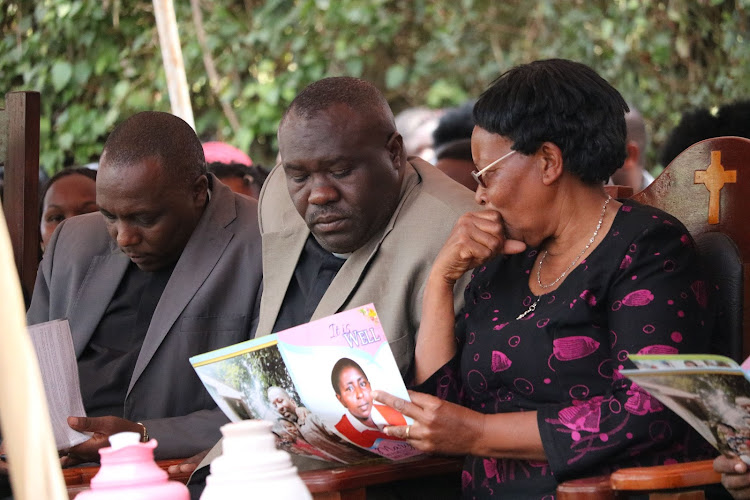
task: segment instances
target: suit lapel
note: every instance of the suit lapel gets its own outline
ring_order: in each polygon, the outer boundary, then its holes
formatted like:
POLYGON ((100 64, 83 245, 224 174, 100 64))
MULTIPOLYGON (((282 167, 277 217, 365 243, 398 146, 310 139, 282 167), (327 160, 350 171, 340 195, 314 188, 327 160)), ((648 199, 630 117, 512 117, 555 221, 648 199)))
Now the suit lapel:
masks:
POLYGON ((80 293, 68 314, 73 340, 76 357, 81 355, 102 318, 120 283, 130 262, 129 258, 116 247, 113 242, 110 254, 97 256, 92 261, 85 278, 80 287, 80 293))
POLYGON ((311 320, 319 319, 339 311, 364 277, 367 267, 377 251, 386 235, 391 231, 387 228, 379 237, 372 238, 369 242, 352 254, 346 261, 334 278, 312 315, 311 320))
POLYGON ((264 291, 261 299, 260 316, 256 336, 270 334, 280 311, 284 298, 307 239, 310 233, 301 218, 295 213, 300 223, 296 228, 291 228, 280 232, 263 234, 262 242, 264 291))
POLYGON ((319 319, 339 311, 359 286, 367 271, 368 266, 378 251, 385 238, 393 229, 404 204, 412 191, 420 183, 420 177, 411 164, 407 162, 405 175, 401 189, 399 203, 388 224, 380 234, 375 236, 368 242, 353 253, 347 260, 334 278, 312 316, 311 320, 319 319))
POLYGON ((150 362, 158 348, 190 301, 214 268, 234 235, 232 231, 226 229, 227 225, 237 217, 233 194, 226 186, 214 180, 211 201, 188 242, 179 259, 155 310, 135 366, 128 390, 128 395, 138 379, 150 362))

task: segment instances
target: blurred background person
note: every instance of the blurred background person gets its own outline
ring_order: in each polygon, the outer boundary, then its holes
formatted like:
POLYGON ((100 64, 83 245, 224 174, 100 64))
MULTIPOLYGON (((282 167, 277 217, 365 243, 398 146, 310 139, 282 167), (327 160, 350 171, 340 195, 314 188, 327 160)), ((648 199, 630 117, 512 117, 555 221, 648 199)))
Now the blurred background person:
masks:
POLYGON ((208 164, 216 162, 229 164, 236 163, 247 166, 253 166, 252 159, 245 153, 236 147, 224 142, 216 141, 210 141, 202 144, 207 165, 208 164))
POLYGON ((688 110, 683 114, 679 123, 670 133, 661 151, 660 160, 661 164, 666 167, 682 152, 690 146, 705 139, 724 136, 734 136, 750 138, 750 100, 743 100, 723 105, 714 111, 703 108, 688 110))
POLYGON ((206 159, 208 171, 214 174, 221 182, 229 187, 233 191, 257 199, 268 172, 259 165, 254 165, 252 159, 245 153, 236 147, 224 142, 217 141, 203 142, 204 155, 206 159))
POLYGON ((60 171, 51 178, 42 188, 40 196, 40 225, 41 247, 43 252, 57 226, 64 220, 74 216, 98 211, 98 206, 96 202, 96 171, 86 168, 68 168, 60 171))
POLYGON ((417 156, 430 163, 435 164, 435 156, 433 146, 433 133, 443 112, 442 110, 431 109, 424 107, 412 107, 402 111, 395 116, 395 122, 397 130, 402 136, 407 156, 417 156))
POLYGON ((268 175, 268 171, 257 165, 248 166, 237 163, 228 163, 214 162, 207 165, 209 172, 213 173, 219 181, 228 186, 232 191, 257 199, 260 193, 263 183, 268 175))
POLYGON ((474 120, 472 112, 475 101, 468 101, 459 107, 448 109, 441 117, 433 134, 433 144, 436 161, 435 166, 450 177, 475 192, 478 184, 471 174, 475 170, 471 152, 471 137, 474 126, 474 120))
POLYGON ((646 157, 648 145, 648 136, 644 120, 638 109, 633 104, 627 103, 630 110, 625 116, 627 132, 626 145, 626 151, 627 155, 624 163, 611 177, 612 184, 632 187, 634 194, 646 188, 655 179, 646 169, 646 157))

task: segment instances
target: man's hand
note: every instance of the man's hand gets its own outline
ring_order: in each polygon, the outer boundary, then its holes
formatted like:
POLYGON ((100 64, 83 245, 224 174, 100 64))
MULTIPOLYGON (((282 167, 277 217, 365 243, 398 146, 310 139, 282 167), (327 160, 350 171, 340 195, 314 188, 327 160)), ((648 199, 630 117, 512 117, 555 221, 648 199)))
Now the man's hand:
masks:
POLYGON ((181 463, 176 465, 169 466, 168 470, 169 476, 175 475, 179 475, 191 473, 195 471, 200 463, 212 449, 209 448, 185 460, 181 463))
POLYGON ((411 403, 382 391, 373 391, 373 398, 414 419, 414 424, 407 426, 388 426, 383 430, 388 435, 405 439, 415 448, 428 453, 455 455, 471 454, 475 443, 483 437, 484 416, 467 408, 445 401, 430 395, 409 390, 411 403))
POLYGON ((722 485, 729 491, 733 498, 738 499, 750 499, 750 473, 748 470, 748 465, 738 458, 730 458, 720 455, 714 461, 713 466, 715 471, 722 474, 722 485))
POLYGON ((94 433, 92 438, 87 441, 67 450, 67 455, 61 459, 62 465, 65 467, 87 462, 97 461, 99 457, 98 450, 103 447, 109 446, 109 436, 122 432, 135 432, 141 435, 142 429, 140 425, 124 419, 112 416, 104 417, 68 417, 68 424, 71 428, 80 432, 94 433))
POLYGON ((446 282, 454 284, 465 272, 478 266, 500 254, 517 254, 527 249, 525 243, 517 240, 505 239, 504 226, 500 213, 491 209, 477 212, 470 212, 461 216, 456 223, 448 239, 439 253, 433 266, 433 272, 439 273, 446 282))

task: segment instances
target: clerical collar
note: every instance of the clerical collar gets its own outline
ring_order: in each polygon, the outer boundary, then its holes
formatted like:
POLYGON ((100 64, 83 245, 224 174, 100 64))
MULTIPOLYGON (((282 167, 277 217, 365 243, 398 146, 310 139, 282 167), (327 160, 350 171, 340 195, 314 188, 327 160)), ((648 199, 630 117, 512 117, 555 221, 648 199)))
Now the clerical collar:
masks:
POLYGON ((346 260, 347 259, 351 256, 353 252, 345 253, 339 253, 331 252, 335 257, 346 260))

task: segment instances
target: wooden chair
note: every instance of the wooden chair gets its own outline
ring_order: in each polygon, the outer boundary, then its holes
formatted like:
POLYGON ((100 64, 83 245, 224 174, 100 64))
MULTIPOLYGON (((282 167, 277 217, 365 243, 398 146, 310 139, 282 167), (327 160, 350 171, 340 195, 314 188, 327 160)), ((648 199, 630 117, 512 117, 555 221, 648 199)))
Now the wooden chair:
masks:
POLYGON ((4 165, 3 208, 9 231, 17 268, 25 293, 32 294, 37 271, 39 254, 39 214, 38 203, 40 115, 40 93, 23 91, 5 94, 5 109, 0 109, 0 160, 4 165))
MULTIPOLYGON (((737 137, 720 137, 696 143, 678 156, 647 189, 632 197, 639 202, 657 207, 675 216, 686 226, 697 242, 721 233, 733 242, 739 255, 737 274, 742 298, 726 313, 734 313, 737 324, 724 329, 733 329, 732 338, 724 344, 723 351, 739 361, 748 356, 750 330, 745 326, 750 324, 750 232, 744 218, 750 211, 750 140, 737 137)), ((697 462, 653 467, 621 469, 611 475, 568 481, 558 487, 558 500, 605 500, 626 498, 631 494, 649 493, 651 499, 701 499, 705 496, 695 488, 720 482, 720 475, 714 472, 711 460, 697 462), (669 492, 676 489, 680 492, 669 492)))

